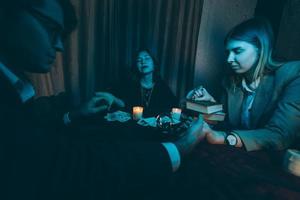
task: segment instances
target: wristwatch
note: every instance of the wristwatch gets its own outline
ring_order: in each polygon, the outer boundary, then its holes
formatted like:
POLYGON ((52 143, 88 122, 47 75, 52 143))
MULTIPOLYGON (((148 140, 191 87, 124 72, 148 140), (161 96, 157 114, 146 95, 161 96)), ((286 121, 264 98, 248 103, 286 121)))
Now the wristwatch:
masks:
POLYGON ((225 144, 230 145, 228 146, 233 146, 233 147, 237 145, 238 139, 234 134, 230 132, 226 132, 225 139, 225 144))

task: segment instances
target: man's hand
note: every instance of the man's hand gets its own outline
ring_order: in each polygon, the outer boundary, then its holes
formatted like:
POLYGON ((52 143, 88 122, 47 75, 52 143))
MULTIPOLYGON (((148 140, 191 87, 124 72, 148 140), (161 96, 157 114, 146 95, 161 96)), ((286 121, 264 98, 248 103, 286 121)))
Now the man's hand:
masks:
POLYGON ((179 151, 182 156, 183 154, 183 156, 187 154, 193 150, 197 144, 205 138, 205 132, 202 131, 203 127, 203 123, 204 123, 202 115, 199 115, 198 119, 194 121, 189 129, 187 129, 185 135, 176 141, 174 143, 179 151))
POLYGON ((119 107, 124 107, 125 105, 125 103, 120 99, 109 93, 105 92, 96 92, 94 96, 88 101, 80 106, 79 109, 78 109, 71 112, 70 111, 71 121, 78 118, 91 116, 93 115, 101 112, 110 110, 111 106, 114 105, 118 106, 119 107))
POLYGON ((112 105, 116 105, 116 106, 121 108, 125 107, 125 103, 120 99, 116 97, 110 93, 106 92, 96 92, 95 95, 95 97, 102 98, 103 98, 103 99, 107 105, 108 106, 108 110, 110 109, 112 105))

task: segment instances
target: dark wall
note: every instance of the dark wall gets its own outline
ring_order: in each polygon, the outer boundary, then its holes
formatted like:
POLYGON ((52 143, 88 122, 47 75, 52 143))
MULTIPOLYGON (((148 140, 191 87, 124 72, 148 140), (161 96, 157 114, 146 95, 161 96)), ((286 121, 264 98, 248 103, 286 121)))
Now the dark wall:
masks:
POLYGON ((224 39, 227 33, 231 28, 245 20, 254 16, 257 0, 205 0, 203 5, 200 29, 198 36, 197 50, 196 55, 196 64, 194 74, 194 87, 201 85, 208 89, 211 94, 216 97, 220 96, 221 91, 220 85, 224 75, 224 71, 226 70, 225 58, 224 39))
POLYGON ((276 39, 279 29, 281 20, 284 7, 286 0, 258 0, 257 3, 257 5, 255 11, 255 15, 258 16, 263 16, 269 19, 272 24, 274 30, 275 36, 276 39))
POLYGON ((300 1, 298 0, 286 0, 286 4, 284 6, 283 12, 281 20, 280 27, 278 31, 277 43, 275 49, 275 56, 282 58, 286 60, 300 60, 300 1))
POLYGON ((259 16, 263 16, 269 19, 272 24, 274 30, 275 36, 275 42, 274 57, 285 60, 299 60, 300 58, 300 0, 258 0, 257 5, 255 11, 255 15, 259 16))

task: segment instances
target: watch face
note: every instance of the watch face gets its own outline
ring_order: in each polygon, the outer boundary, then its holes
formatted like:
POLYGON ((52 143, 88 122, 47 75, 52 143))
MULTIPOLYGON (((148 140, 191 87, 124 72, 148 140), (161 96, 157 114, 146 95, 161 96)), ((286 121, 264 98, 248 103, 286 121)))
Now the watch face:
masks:
POLYGON ((237 143, 237 138, 233 135, 228 135, 226 139, 229 145, 231 146, 235 146, 237 143))

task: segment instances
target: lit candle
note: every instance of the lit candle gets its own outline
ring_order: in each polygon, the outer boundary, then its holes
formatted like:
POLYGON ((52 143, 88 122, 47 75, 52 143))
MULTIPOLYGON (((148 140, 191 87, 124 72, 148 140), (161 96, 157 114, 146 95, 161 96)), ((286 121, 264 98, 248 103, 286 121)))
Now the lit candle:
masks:
POLYGON ((171 114, 172 118, 179 121, 180 119, 182 110, 179 108, 172 108, 172 110, 171 114))
POLYGON ((133 118, 134 120, 138 120, 142 118, 143 114, 143 107, 138 106, 134 106, 136 107, 133 107, 133 118))

